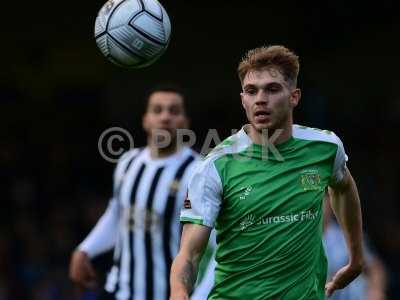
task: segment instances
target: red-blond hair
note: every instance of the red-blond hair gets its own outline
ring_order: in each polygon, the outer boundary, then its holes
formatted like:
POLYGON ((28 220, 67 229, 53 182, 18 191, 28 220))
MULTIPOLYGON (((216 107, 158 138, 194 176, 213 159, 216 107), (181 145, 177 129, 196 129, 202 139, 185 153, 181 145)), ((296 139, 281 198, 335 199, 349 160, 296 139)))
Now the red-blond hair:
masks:
POLYGON ((239 64, 237 71, 242 84, 247 73, 254 70, 258 71, 263 69, 276 68, 283 76, 286 81, 296 86, 299 69, 299 58, 294 52, 283 46, 277 45, 270 46, 264 46, 257 48, 248 51, 239 64))

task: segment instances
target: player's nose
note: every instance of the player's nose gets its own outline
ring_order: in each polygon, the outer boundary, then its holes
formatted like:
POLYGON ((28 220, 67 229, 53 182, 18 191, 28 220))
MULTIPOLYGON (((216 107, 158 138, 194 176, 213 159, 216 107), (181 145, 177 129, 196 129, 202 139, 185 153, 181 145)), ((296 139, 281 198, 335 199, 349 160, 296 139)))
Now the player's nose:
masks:
POLYGON ((163 110, 160 114, 159 116, 162 123, 170 123, 172 121, 173 115, 169 110, 163 110))
POLYGON ((267 93, 263 92, 265 91, 260 90, 257 94, 256 97, 256 101, 254 102, 258 105, 264 105, 268 103, 268 97, 267 93))

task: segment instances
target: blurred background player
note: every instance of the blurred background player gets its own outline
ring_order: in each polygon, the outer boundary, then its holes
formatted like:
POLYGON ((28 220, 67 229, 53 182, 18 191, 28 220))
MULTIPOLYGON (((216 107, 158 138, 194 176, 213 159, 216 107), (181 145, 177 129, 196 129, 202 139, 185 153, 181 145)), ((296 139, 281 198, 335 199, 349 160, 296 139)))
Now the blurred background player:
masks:
MULTIPOLYGON (((336 300, 387 300, 385 293, 387 277, 383 264, 377 254, 373 252, 368 242, 364 241, 364 249, 365 267, 363 273, 347 286, 341 290, 337 290, 329 299, 336 300)), ((348 263, 348 251, 343 233, 332 212, 329 194, 327 192, 324 210, 324 245, 328 261, 328 280, 331 280, 338 270, 348 263)))
POLYGON ((172 261, 178 250, 181 230, 179 222, 179 212, 186 196, 188 176, 198 155, 188 147, 177 144, 177 129, 189 127, 184 105, 184 94, 175 86, 162 86, 152 90, 147 97, 147 106, 142 125, 148 137, 147 146, 141 149, 134 149, 127 152, 120 158, 114 173, 114 192, 107 209, 94 228, 73 254, 70 263, 70 278, 87 289, 95 285, 96 275, 90 260, 114 247, 114 263, 108 275, 103 298, 111 298, 110 293, 118 300, 136 299, 157 300, 167 300, 169 296, 169 272, 172 261), (172 138, 168 146, 159 147, 165 142, 168 135, 172 138), (160 134, 160 130, 164 130, 164 134, 160 134))

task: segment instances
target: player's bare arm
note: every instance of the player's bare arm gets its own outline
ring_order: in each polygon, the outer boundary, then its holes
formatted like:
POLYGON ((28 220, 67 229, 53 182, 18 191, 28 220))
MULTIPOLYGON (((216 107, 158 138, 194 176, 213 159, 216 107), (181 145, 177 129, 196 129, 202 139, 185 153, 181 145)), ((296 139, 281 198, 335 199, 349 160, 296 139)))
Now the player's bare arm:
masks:
POLYGON ((183 227, 180 250, 172 265, 170 278, 171 290, 171 300, 187 300, 192 291, 197 278, 198 266, 209 239, 211 228, 202 225, 192 224, 185 224, 183 227))
POLYGON ((326 293, 329 297, 336 289, 340 289, 345 287, 361 273, 363 266, 362 233, 362 218, 360 201, 356 184, 348 169, 346 168, 343 180, 335 184, 330 186, 331 206, 336 217, 344 233, 349 252, 349 261, 347 265, 338 271, 331 281, 326 284, 326 293))

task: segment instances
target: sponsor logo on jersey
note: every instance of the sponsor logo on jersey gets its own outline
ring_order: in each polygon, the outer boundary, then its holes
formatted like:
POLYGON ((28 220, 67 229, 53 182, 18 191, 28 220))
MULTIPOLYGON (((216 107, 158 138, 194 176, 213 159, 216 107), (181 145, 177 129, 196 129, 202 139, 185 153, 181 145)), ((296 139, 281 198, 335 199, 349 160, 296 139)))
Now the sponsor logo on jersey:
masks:
POLYGON ((188 192, 186 192, 185 200, 184 200, 183 204, 183 208, 187 209, 191 209, 192 208, 191 206, 191 202, 188 198, 188 192))
POLYGON ((318 220, 319 212, 318 210, 315 211, 307 210, 306 211, 302 211, 298 213, 292 213, 287 215, 275 216, 266 216, 256 219, 256 216, 253 214, 249 214, 245 216, 242 220, 239 225, 241 232, 252 226, 269 225, 274 224, 291 223, 309 221, 318 220))
POLYGON ((255 216, 252 214, 250 214, 245 217, 244 218, 240 223, 240 230, 243 231, 255 223, 255 216))
POLYGON ((128 230, 132 231, 142 229, 149 232, 157 230, 160 230, 162 223, 162 216, 156 212, 152 210, 142 209, 134 207, 124 210, 124 222, 128 229, 128 230))
POLYGON ((252 186, 249 186, 247 187, 240 188, 245 190, 241 193, 240 197, 240 200, 245 200, 250 193, 253 189, 252 186))
POLYGON ((186 209, 191 209, 191 202, 187 197, 184 201, 184 203, 183 207, 186 209))

